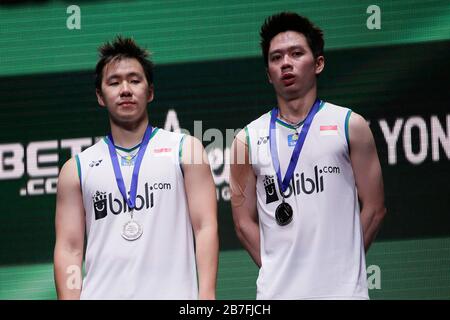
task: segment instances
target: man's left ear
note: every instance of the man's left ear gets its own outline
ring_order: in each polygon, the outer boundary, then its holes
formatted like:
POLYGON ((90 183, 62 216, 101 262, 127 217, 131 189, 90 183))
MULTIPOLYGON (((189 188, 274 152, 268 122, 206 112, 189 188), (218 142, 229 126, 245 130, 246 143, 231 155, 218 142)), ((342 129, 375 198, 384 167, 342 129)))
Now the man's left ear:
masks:
POLYGON ((316 75, 319 75, 323 70, 325 65, 324 56, 318 56, 315 60, 315 71, 316 75))
POLYGON ((270 74, 268 70, 268 68, 266 68, 266 73, 269 83, 273 84, 272 83, 272 82, 270 74))
POLYGON ((149 103, 149 102, 153 101, 154 97, 154 88, 153 84, 151 85, 149 85, 148 98, 147 102, 149 103))
POLYGON ((102 107, 106 107, 105 101, 104 101, 102 93, 100 89, 96 89, 96 93, 98 104, 102 107))

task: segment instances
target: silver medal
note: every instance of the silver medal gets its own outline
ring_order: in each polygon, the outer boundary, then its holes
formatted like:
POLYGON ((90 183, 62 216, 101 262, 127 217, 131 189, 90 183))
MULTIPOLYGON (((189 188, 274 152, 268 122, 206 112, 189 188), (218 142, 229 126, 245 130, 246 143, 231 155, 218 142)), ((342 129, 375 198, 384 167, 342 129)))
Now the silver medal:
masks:
POLYGON ((132 241, 137 240, 142 235, 143 231, 142 227, 139 223, 134 220, 131 220, 124 224, 122 232, 122 237, 127 240, 132 241))

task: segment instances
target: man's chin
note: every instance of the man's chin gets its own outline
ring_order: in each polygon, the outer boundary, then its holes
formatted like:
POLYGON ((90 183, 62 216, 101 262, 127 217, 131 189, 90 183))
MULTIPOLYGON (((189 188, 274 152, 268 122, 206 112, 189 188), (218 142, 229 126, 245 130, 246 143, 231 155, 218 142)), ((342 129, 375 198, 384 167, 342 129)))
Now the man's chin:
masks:
POLYGON ((285 88, 279 95, 283 99, 288 101, 293 100, 300 98, 301 94, 301 91, 297 88, 293 86, 289 88, 285 88))
POLYGON ((134 113, 122 113, 122 114, 111 116, 111 121, 120 126, 128 126, 139 123, 145 120, 145 115, 137 115, 134 113))

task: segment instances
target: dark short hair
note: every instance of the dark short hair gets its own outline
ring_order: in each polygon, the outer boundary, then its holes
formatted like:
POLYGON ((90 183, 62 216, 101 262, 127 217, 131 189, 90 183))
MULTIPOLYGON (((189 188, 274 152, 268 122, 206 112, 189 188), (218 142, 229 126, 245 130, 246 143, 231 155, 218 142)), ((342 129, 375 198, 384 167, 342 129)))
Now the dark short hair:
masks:
POLYGON ((260 32, 261 41, 260 43, 265 64, 268 65, 268 52, 270 48, 270 44, 272 39, 281 32, 292 31, 298 32, 304 35, 315 58, 319 56, 323 55, 324 46, 323 31, 317 27, 307 18, 292 12, 281 12, 268 17, 266 19, 261 27, 260 32))
POLYGON ((111 43, 107 42, 98 48, 99 54, 99 60, 96 66, 95 80, 96 88, 100 90, 103 76, 103 70, 105 66, 112 61, 116 60, 119 61, 125 58, 134 58, 140 63, 144 71, 148 84, 153 84, 153 63, 149 58, 150 54, 148 51, 139 47, 132 38, 125 38, 119 35, 111 43))

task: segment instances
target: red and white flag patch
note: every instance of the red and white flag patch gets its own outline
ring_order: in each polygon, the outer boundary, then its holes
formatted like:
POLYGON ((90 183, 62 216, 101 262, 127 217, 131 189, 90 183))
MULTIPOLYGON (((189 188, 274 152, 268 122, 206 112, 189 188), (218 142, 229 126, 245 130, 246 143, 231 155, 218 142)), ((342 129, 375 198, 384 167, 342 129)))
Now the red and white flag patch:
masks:
POLYGON ((172 149, 170 148, 158 148, 153 150, 155 154, 168 153, 172 151, 172 149))
POLYGON ((320 128, 320 134, 321 136, 338 135, 338 126, 336 125, 321 125, 320 128))

